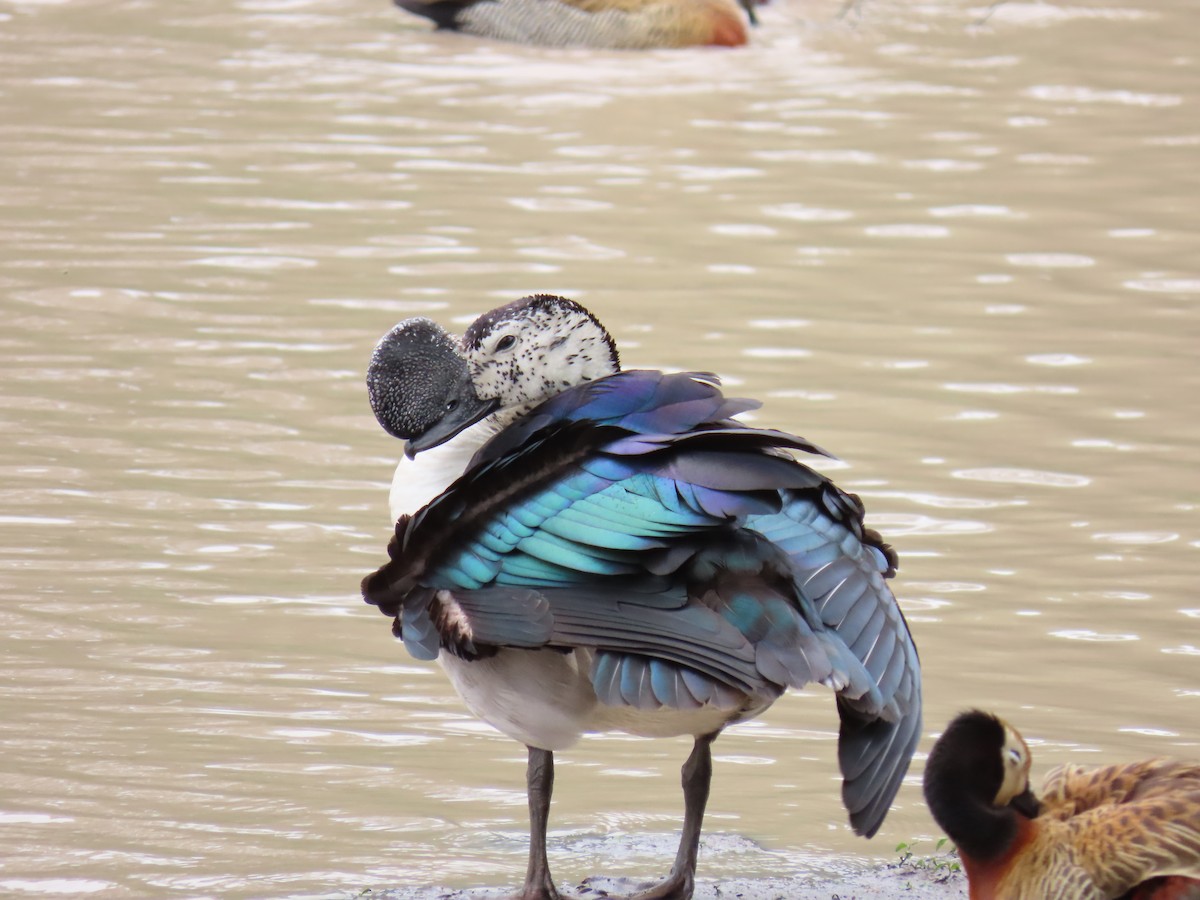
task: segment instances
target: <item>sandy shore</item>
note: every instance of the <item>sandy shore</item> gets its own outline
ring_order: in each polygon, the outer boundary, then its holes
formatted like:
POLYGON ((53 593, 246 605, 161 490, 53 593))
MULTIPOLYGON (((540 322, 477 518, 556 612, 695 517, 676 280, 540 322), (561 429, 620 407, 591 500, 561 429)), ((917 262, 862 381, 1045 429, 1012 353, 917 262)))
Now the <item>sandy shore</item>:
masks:
MULTIPOLYGON (((702 837, 700 871, 693 900, 967 900, 967 883, 952 847, 921 839, 896 848, 894 860, 884 861, 802 852, 779 853, 767 850, 743 835, 718 831, 702 837)), ((626 871, 639 871, 644 860, 669 860, 674 853, 675 834, 616 834, 578 835, 557 841, 557 849, 570 849, 591 859, 620 860, 626 871)), ((524 866, 513 870, 511 883, 470 888, 421 885, 379 884, 353 892, 321 896, 318 900, 511 900, 518 887, 524 866)), ((583 883, 558 881, 561 896, 578 900, 612 900, 630 896, 647 887, 656 873, 652 862, 643 877, 588 877, 583 883)))
MULTIPOLYGON (((702 878, 697 885, 693 900, 965 900, 967 893, 965 877, 959 872, 897 864, 849 874, 833 879, 755 879, 732 881, 720 881, 702 878)), ((507 900, 513 896, 515 885, 504 888, 480 888, 458 889, 397 887, 344 895, 359 900, 507 900)), ((627 896, 645 885, 633 879, 593 878, 584 885, 560 884, 563 896, 587 900, 598 900, 627 896)))

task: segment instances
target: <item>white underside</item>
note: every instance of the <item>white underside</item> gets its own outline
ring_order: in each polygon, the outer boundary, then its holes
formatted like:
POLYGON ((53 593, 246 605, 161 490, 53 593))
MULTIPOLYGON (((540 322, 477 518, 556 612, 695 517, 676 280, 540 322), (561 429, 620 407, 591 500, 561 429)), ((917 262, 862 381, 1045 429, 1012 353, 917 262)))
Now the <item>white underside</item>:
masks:
POLYGON ((585 733, 618 731, 646 737, 695 736, 715 732, 730 722, 754 716, 766 706, 750 711, 704 707, 696 710, 658 709, 648 710, 598 703, 589 678, 592 659, 591 651, 522 650, 506 649, 487 659, 466 661, 442 651, 438 660, 470 711, 506 735, 530 746, 553 751, 569 748, 585 733))

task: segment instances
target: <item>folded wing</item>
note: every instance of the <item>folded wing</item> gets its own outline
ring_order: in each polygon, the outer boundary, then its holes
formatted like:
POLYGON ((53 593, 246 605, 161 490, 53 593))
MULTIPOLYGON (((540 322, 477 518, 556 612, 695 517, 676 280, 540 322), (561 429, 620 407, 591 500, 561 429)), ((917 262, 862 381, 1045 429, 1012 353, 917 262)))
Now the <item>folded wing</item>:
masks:
POLYGON ((600 701, 648 709, 711 706, 736 711, 766 706, 786 688, 818 681, 837 690, 843 794, 855 830, 868 836, 878 829, 907 769, 920 732, 920 675, 915 646, 886 580, 895 570, 895 554, 863 524, 862 504, 785 451, 824 452, 801 438, 743 425, 730 418, 754 404, 723 397, 712 376, 631 371, 572 388, 548 401, 482 447, 463 477, 415 516, 399 521, 389 563, 364 581, 364 597, 390 616, 411 654, 430 659, 443 650, 473 659, 506 647, 590 648, 595 651, 592 682, 600 701))

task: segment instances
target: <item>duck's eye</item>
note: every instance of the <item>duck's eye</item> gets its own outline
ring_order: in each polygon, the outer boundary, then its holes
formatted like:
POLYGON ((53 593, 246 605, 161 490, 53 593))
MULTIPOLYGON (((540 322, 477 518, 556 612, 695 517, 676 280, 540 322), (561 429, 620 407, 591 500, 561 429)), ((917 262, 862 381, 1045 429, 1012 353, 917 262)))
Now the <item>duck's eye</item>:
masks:
POLYGON ((445 407, 445 412, 449 413, 456 409, 459 403, 458 399, 451 399, 446 402, 445 407))
POLYGON ((507 350, 514 346, 516 342, 516 337, 512 334, 503 336, 497 343, 495 349, 497 351, 502 351, 507 350))

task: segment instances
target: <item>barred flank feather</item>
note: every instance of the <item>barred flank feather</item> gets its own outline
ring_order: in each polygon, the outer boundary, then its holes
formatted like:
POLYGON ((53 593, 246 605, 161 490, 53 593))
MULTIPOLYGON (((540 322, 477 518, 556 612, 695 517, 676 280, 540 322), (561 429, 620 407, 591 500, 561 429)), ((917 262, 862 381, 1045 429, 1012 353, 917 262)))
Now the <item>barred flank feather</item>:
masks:
POLYGON ((572 46, 629 50, 710 45, 737 46, 747 42, 746 16, 732 0, 395 0, 398 7, 432 20, 439 29, 459 31, 470 35, 519 43, 555 47, 572 46))

